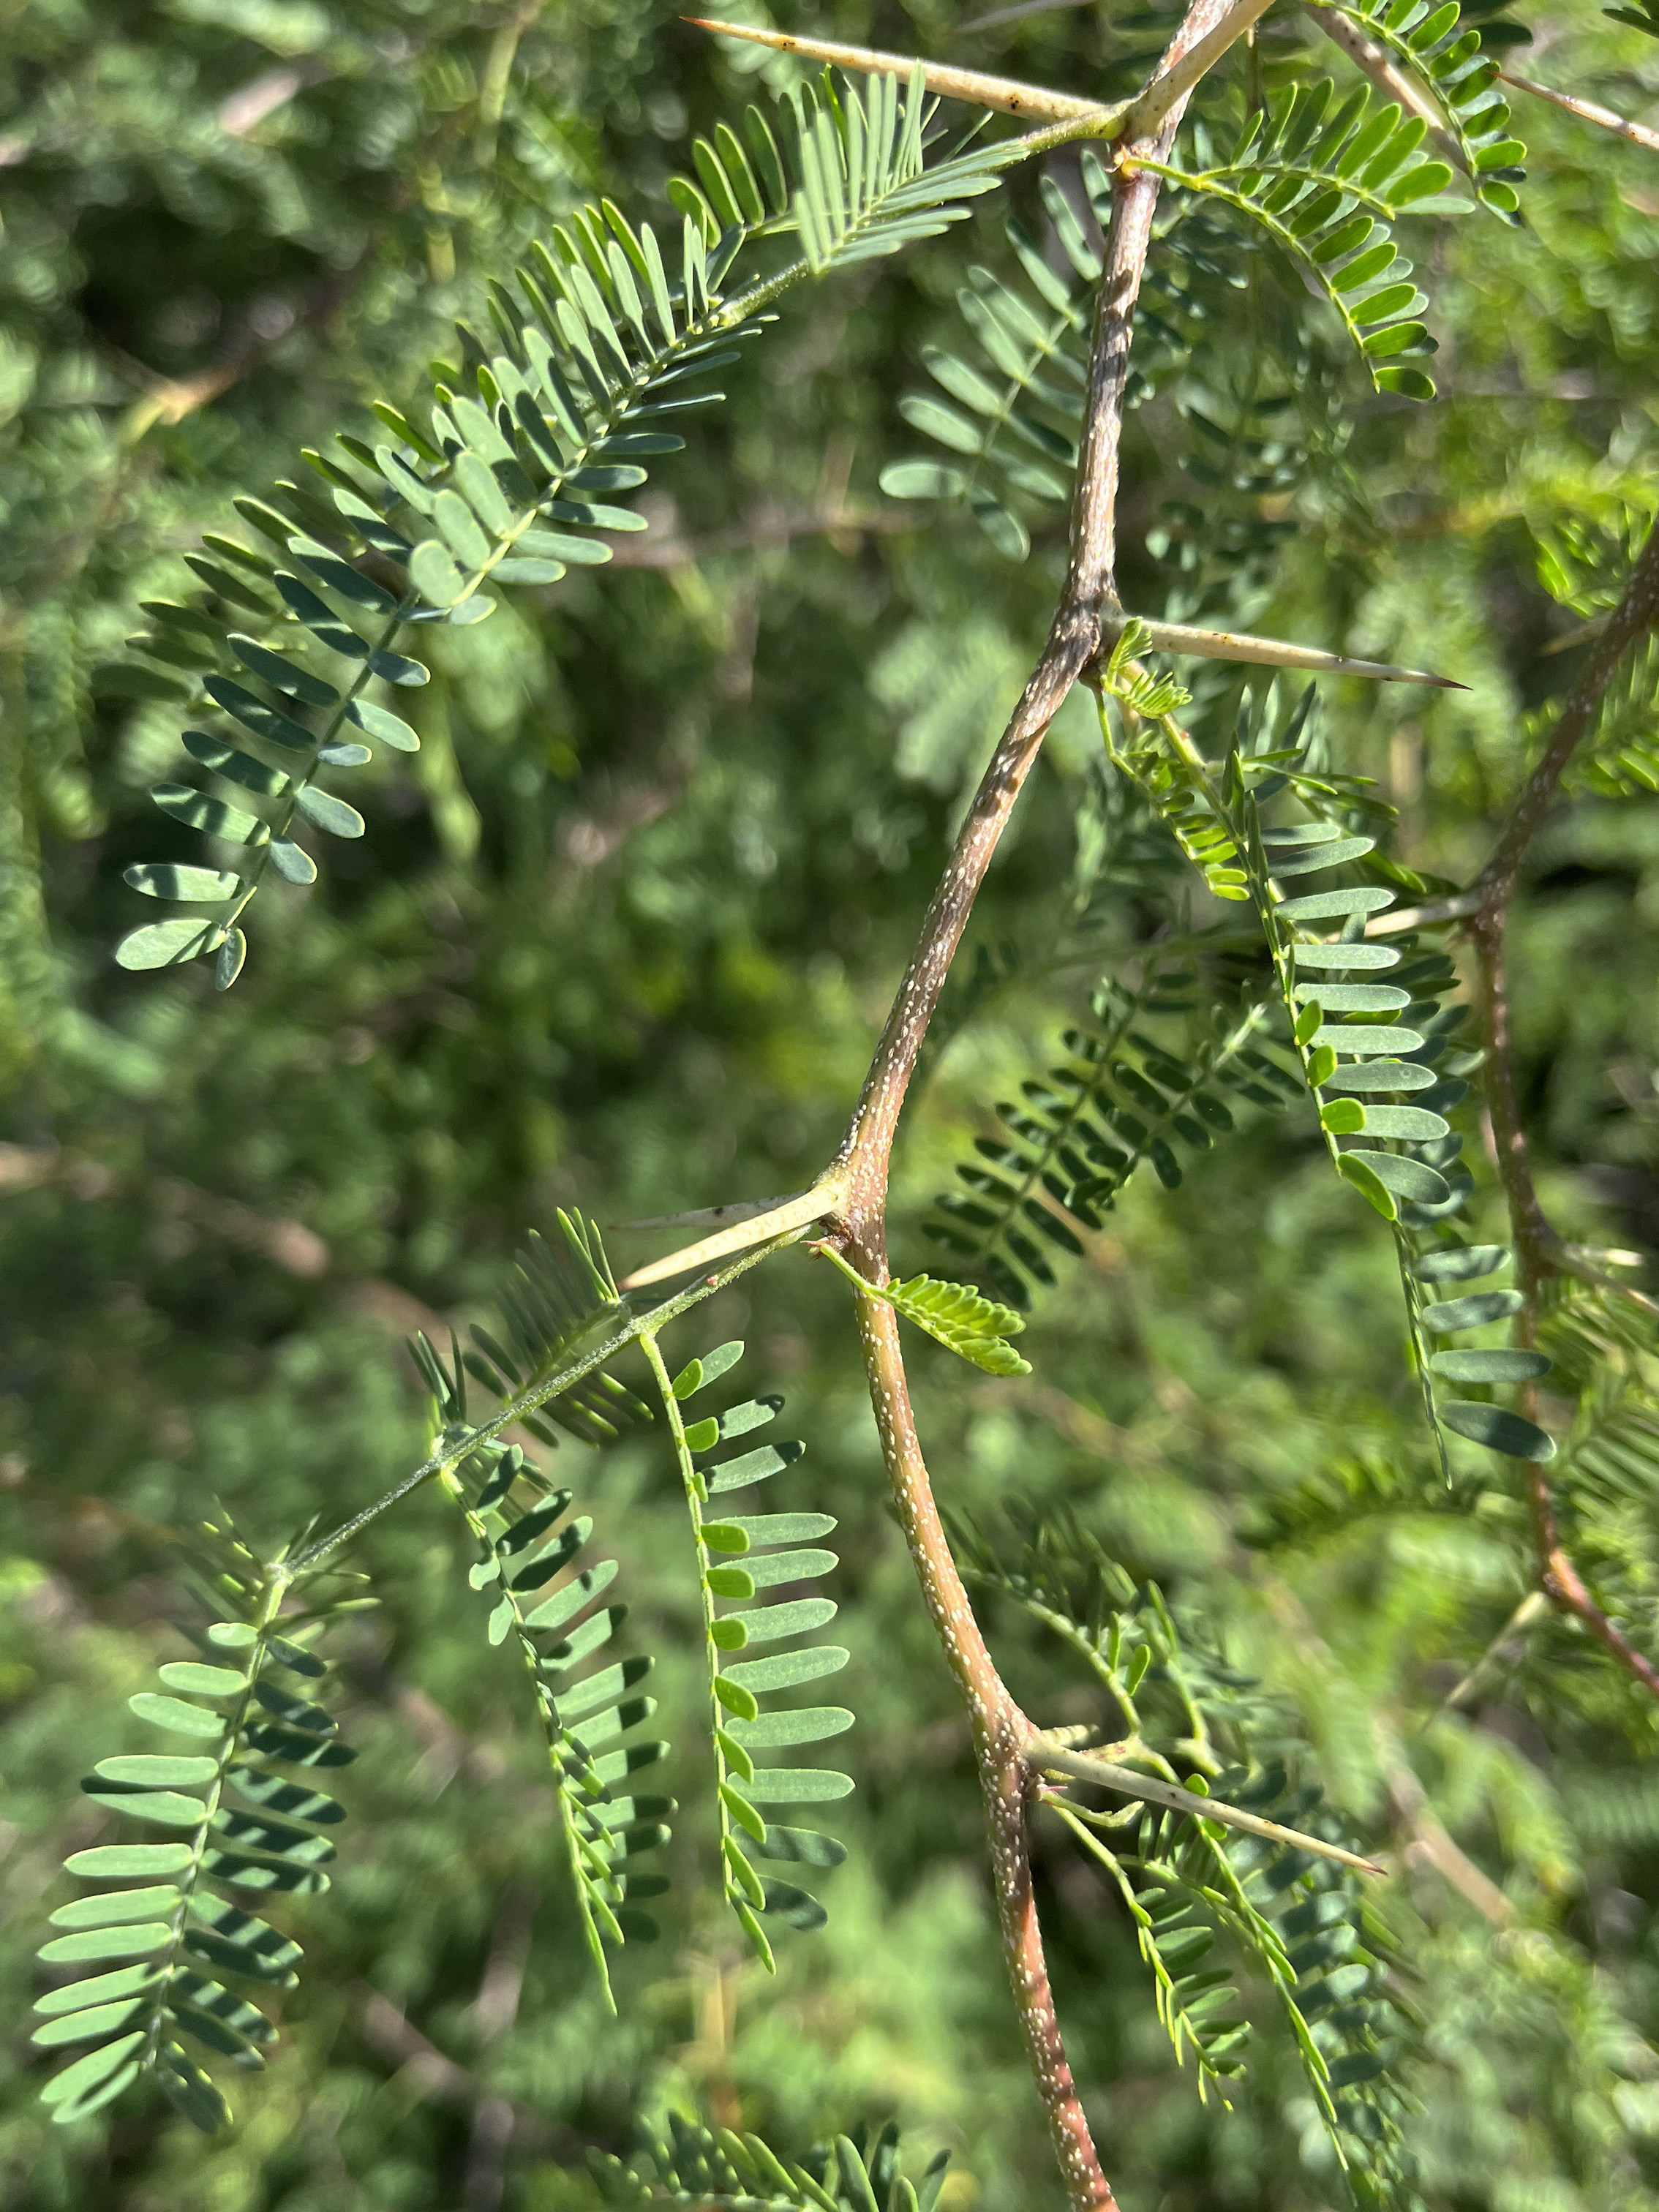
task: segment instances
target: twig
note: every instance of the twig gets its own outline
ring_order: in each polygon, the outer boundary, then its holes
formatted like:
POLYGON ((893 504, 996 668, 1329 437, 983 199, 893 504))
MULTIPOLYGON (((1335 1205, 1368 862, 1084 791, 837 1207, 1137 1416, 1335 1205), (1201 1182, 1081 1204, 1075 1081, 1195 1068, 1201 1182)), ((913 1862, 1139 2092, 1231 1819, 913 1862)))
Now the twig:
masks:
MULTIPOLYGON (((1417 1854, 1496 1926, 1508 1923, 1515 1916, 1508 1899, 1462 1851, 1430 1805, 1421 1784, 1409 1765, 1391 1726, 1380 1715, 1373 1720, 1376 1759, 1395 1809, 1411 1828, 1413 1841, 1407 1854, 1408 1864, 1417 1854)), ((1290 1634, 1304 1663, 1326 1675, 1340 1663, 1314 1625, 1300 1596, 1278 1576, 1263 1572, 1260 1560, 1246 1554, 1238 1560, 1243 1577, 1254 1582, 1272 1614, 1290 1634)))
POLYGON ((155 380, 146 392, 129 407, 120 426, 120 439, 125 447, 137 446, 157 423, 172 427, 221 397, 262 366, 274 350, 298 331, 325 320, 348 300, 368 265, 378 235, 349 265, 331 274, 313 289, 291 320, 266 333, 250 323, 212 365, 186 378, 155 380))
POLYGON ((1133 143, 1153 137, 1177 107, 1184 107, 1187 99, 1200 80, 1266 11, 1272 0, 1234 0, 1234 5, 1200 38, 1177 56, 1173 46, 1159 72, 1127 111, 1118 134, 1133 143))
MULTIPOLYGON (((347 1992, 360 2033, 369 2046, 393 2062, 417 2088, 419 2097, 477 2106, 481 2102, 495 2102, 471 2072, 452 2061, 410 2022, 402 2009, 366 1982, 349 1983, 347 1992)), ((570 2128, 549 2123, 532 2107, 507 2105, 513 2132, 524 2148, 535 2155, 573 2166, 581 2160, 586 2141, 570 2128)))
POLYGON ((1442 1703, 1441 1713, 1456 1711, 1470 1704, 1498 1668, 1514 1664, 1524 1650, 1527 1634, 1534 1621, 1548 1609, 1548 1600, 1541 1590, 1533 1589, 1523 1596, 1497 1636, 1442 1703))
POLYGON ((1500 82, 1554 105, 1579 118, 1652 151, 1659 151, 1659 132, 1628 119, 1600 105, 1507 72, 1499 71, 1500 82))
POLYGON ((994 1883, 1004 1954, 1027 2052, 1073 2212, 1116 2212, 1115 2200, 1100 2166, 1067 2061, 1046 1965, 1034 1896, 1028 1822, 1036 1782, 1022 1754, 1034 1731, 1003 1684, 981 1633, 943 1529, 915 1426, 894 1310, 886 1302, 860 1292, 856 1302, 868 1383, 896 1507, 936 1633, 969 1711, 987 1815, 994 1883))
POLYGON ((1408 1864, 1417 1858, 1428 1864, 1492 1926, 1502 1929, 1514 1925, 1518 1917, 1515 1905, 1497 1885, 1462 1850, 1429 1804, 1419 1779, 1401 1759, 1390 1764, 1385 1777, 1386 1789, 1399 1819, 1411 1832, 1413 1841, 1407 1853, 1408 1864))
MULTIPOLYGON (((1539 1287, 1545 1274, 1557 1271, 1559 1239, 1542 1212, 1532 1178, 1516 1086, 1504 957, 1504 930, 1507 905, 1485 908, 1473 929, 1484 1030, 1487 1043, 1486 1085, 1496 1163, 1510 1217, 1517 1282, 1524 1303, 1516 1318, 1516 1339, 1527 1349, 1536 1346, 1539 1287)), ((1659 1698, 1659 1668, 1634 1647, 1597 1604, 1560 1538, 1553 1487, 1542 1462, 1528 1464, 1527 1484, 1542 1591, 1559 1609, 1577 1618, 1606 1650, 1653 1695, 1659 1698)), ((1538 1411, 1536 1384, 1528 1381, 1521 1387, 1522 1412, 1534 1420, 1538 1411)))
POLYGON ((1484 895, 1478 888, 1410 908, 1392 909, 1367 921, 1366 937, 1385 935, 1437 925, 1450 920, 1467 919, 1478 912, 1484 901, 1484 895))
POLYGON ((621 568, 672 568, 729 552, 780 548, 796 538, 901 534, 916 528, 917 507, 895 502, 876 510, 836 505, 792 514, 766 505, 757 509, 747 520, 689 538, 653 531, 639 537, 631 535, 611 540, 611 567, 621 568))
POLYGON ((1650 533, 1620 603, 1609 617, 1593 652, 1565 706, 1544 754, 1523 790, 1499 843, 1480 880, 1488 908, 1504 908, 1511 896, 1522 858, 1578 745, 1590 728, 1602 696, 1631 646, 1659 621, 1659 529, 1650 533))
POLYGON ((330 1273, 333 1261, 329 1247, 313 1230, 289 1217, 264 1215, 243 1204, 179 1179, 123 1176, 92 1157, 54 1146, 26 1146, 0 1142, 0 1194, 54 1186, 80 1202, 100 1202, 117 1197, 153 1201, 158 1211, 220 1237, 234 1247, 259 1254, 283 1272, 307 1281, 319 1279, 330 1273))
POLYGON ((1544 1592, 1559 1609, 1577 1619, 1613 1658, 1653 1696, 1659 1699, 1659 1668, 1638 1650, 1598 1605, 1559 1535, 1552 1488, 1541 1468, 1533 1468, 1528 1486, 1544 1592))
POLYGON ((240 137, 249 135, 259 124, 301 93, 327 80, 331 72, 319 59, 312 56, 302 62, 280 64, 260 72, 222 100, 214 113, 217 125, 228 136, 240 137))
MULTIPOLYGON (((1138 150, 1162 161, 1170 151, 1185 98, 1177 100, 1151 139, 1129 143, 1115 188, 1092 338, 1085 429, 1073 511, 1073 539, 1067 578, 1047 642, 980 784, 923 923, 915 952, 896 994, 848 1131, 831 1172, 845 1171, 846 1218, 855 1237, 880 1222, 897 1120, 924 1036, 951 963, 1007 820, 1056 712, 1099 650, 1103 618, 1121 618, 1115 595, 1115 524, 1123 408, 1134 311, 1147 254, 1160 180, 1132 165, 1138 150)), ((1164 60, 1171 68, 1223 14, 1218 0, 1196 0, 1164 60)), ((884 1241, 878 1225, 867 1254, 872 1280, 885 1279, 884 1241)))
MULTIPOLYGON (((1099 651, 1103 618, 1118 612, 1115 583, 1115 517, 1123 405, 1133 323, 1159 187, 1158 177, 1133 167, 1135 153, 1166 159, 1185 103, 1177 96, 1155 132, 1129 143, 1120 167, 1091 339, 1088 393, 1066 585, 1043 651, 969 809, 896 997, 843 1144, 829 1173, 842 1190, 838 1232, 859 1272, 872 1283, 886 1283, 885 1206, 891 1149, 900 1113, 947 971, 1009 816, 1055 712, 1099 651)), ((915 1429, 894 1310, 884 1299, 859 1294, 857 1310, 870 1391, 894 1500, 933 1623, 970 1717, 987 1815, 1002 1941, 1021 2028, 1072 2212, 1116 2209, 1073 2082, 1048 1978, 1032 1887, 1028 1811, 1037 1784, 1022 1753, 1034 1731, 1002 1683, 982 1638, 943 1531, 915 1429)), ((1223 0, 1194 0, 1160 64, 1166 78, 1227 14, 1223 0)))

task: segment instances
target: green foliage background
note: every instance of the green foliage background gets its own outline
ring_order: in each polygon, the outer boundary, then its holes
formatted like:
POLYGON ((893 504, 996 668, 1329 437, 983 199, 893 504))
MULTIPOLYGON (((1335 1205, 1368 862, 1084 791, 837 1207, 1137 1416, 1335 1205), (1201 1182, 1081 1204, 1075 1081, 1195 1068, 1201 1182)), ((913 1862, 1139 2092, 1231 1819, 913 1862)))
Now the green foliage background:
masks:
MULTIPOLYGON (((656 477, 637 565, 576 572, 477 628, 442 633, 418 753, 370 772, 369 831, 313 890, 262 899, 254 959, 225 1000, 196 969, 134 978, 108 953, 134 905, 119 870, 156 846, 146 785, 173 762, 173 726, 100 674, 232 492, 286 472, 301 446, 380 395, 408 397, 488 274, 599 192, 659 214, 670 173, 760 78, 790 65, 714 47, 665 7, 597 0, 21 0, 0 9, 0 1941, 21 2003, 65 1852, 106 1825, 74 1785, 90 1749, 136 1741, 124 1700, 173 1653, 169 1530, 216 1501, 270 1540, 368 1499, 424 1451, 424 1407, 400 1338, 487 1310, 524 1225, 575 1201, 606 1222, 801 1186, 837 1136, 958 809, 1040 639, 1064 551, 1057 520, 1011 568, 965 516, 933 520, 876 490, 887 462, 916 450, 897 396, 950 336, 965 258, 1006 268, 1006 206, 787 306, 782 326, 729 375, 730 404, 656 477)), ((1017 1497, 1073 1511, 1290 1706, 1332 1802, 1400 1865, 1386 1903, 1416 1975, 1425 2053, 1413 2076, 1420 2188, 1432 2203, 1546 2212, 1649 2203, 1659 2172, 1659 1716, 1564 1626, 1540 1628, 1468 1711, 1436 1709, 1512 1613, 1529 1572, 1518 1478, 1471 1454, 1450 1511, 1419 1430, 1382 1228, 1329 1175, 1310 1115, 1264 1117, 1169 1189, 1135 1181, 1021 1342, 1031 1377, 979 1377, 917 1340, 913 1371, 942 1500, 994 1519, 1017 1497), (1403 1782, 1492 1886, 1481 1911, 1443 1878, 1403 1782)), ((808 1443, 780 1503, 840 1520, 856 1778, 827 1932, 784 1940, 775 1983, 740 1962, 695 1820, 656 1950, 616 1968, 622 2017, 599 2013, 550 1861, 541 1752, 520 1682, 484 1645, 463 1529, 427 1494, 362 1545, 383 1603, 345 1647, 352 1819, 333 1891, 302 1916, 312 1971, 284 2011, 293 2045, 239 2100, 228 2144, 154 2105, 54 2130, 36 2102, 26 2028, 12 2031, 0 2082, 0 2186, 9 2205, 174 2212, 553 2209, 592 2202, 579 2156, 632 2118, 699 2108, 798 2154, 826 2130, 899 2118, 924 2156, 957 2154, 944 2203, 1012 2209, 1057 2202, 1007 2003, 981 1863, 980 1813, 964 1723, 884 1504, 842 1285, 792 1254, 722 1298, 669 1349, 749 1343, 808 1443)), ((1133 419, 1124 527, 1134 602, 1445 669, 1469 691, 1329 689, 1324 727, 1340 767, 1375 776, 1401 813, 1395 856, 1459 882, 1575 662, 1540 549, 1653 510, 1659 168, 1640 151, 1532 104, 1523 228, 1425 225, 1443 398, 1417 409, 1370 392, 1333 337, 1287 390, 1251 386, 1251 333, 1284 313, 1260 257, 1187 381, 1172 380, 1133 419), (1208 478, 1181 407, 1234 430, 1208 478)), ((1540 839, 1512 961, 1527 1098, 1552 1217, 1572 1237, 1650 1247, 1657 1235, 1659 803, 1592 776, 1540 839)), ((1165 2049, 1131 1926, 1056 1828, 1038 1864, 1061 2009, 1103 2157, 1127 2206, 1318 2205, 1341 2189, 1267 2007, 1249 2085, 1232 2116, 1201 2107, 1165 2049)), ((918 1233, 969 1139, 1121 957, 1139 927, 1132 883, 1068 936, 1097 747, 1081 705, 1067 710, 998 863, 969 943, 1020 957, 934 1063, 903 1137, 901 1273, 928 1264, 918 1233)), ((593 1498, 648 1645, 660 1653, 666 1734, 696 1756, 696 1594, 662 1441, 634 1442, 568 1478, 593 1498)), ((1172 18, 1066 9, 953 36, 956 10, 828 4, 795 27, 1117 91, 1172 18)), ((1659 97, 1659 47, 1575 3, 1532 14, 1529 68, 1638 112, 1659 97)), ((1048 1722, 1098 1717, 1066 1655, 1010 1608, 988 1602, 1010 1683, 1048 1722)), ((1652 1648, 1652 1498, 1605 1543, 1624 1618, 1652 1648)))

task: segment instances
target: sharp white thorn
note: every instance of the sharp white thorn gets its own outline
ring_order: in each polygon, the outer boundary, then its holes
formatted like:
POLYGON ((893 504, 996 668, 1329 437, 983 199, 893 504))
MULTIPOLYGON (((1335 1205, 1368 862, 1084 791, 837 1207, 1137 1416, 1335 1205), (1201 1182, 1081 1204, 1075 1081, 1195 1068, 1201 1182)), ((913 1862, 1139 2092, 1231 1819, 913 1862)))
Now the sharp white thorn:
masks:
POLYGON ((643 1231, 680 1227, 705 1227, 714 1229, 732 1225, 789 1204, 805 1193, 795 1193, 761 1200, 738 1201, 654 1217, 647 1217, 611 1224, 611 1232, 643 1231))
POLYGON ((1459 682, 1435 674, 1334 653, 1293 643, 1250 635, 1154 621, 1144 617, 1126 617, 1122 619, 1138 621, 1147 634, 1147 644, 1153 649, 1176 654, 1303 669, 1314 672, 1353 675, 1380 681, 1410 683, 1439 688, 1468 689, 1459 682))
POLYGON ((625 1294, 683 1274, 692 1273, 771 1238, 804 1228, 836 1211, 842 1196, 840 1182, 828 1178, 801 1194, 781 1203, 723 1209, 729 1214, 740 1213, 742 1218, 710 1236, 633 1271, 618 1284, 625 1294))

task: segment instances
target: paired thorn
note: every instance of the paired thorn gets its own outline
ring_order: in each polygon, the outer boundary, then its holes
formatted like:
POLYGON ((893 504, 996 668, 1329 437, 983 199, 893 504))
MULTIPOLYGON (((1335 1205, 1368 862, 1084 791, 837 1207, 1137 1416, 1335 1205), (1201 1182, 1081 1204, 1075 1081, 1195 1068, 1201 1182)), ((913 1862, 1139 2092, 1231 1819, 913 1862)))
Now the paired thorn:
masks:
MULTIPOLYGON (((798 1231, 837 1212, 844 1195, 840 1180, 829 1176, 802 1193, 779 1201, 739 1202, 679 1217, 663 1217, 659 1225, 720 1219, 728 1224, 708 1237, 633 1271, 617 1286, 625 1294, 700 1269, 781 1236, 798 1231)), ((659 1224, 642 1223, 629 1225, 642 1227, 659 1224)))
POLYGON ((1353 675, 1380 681, 1407 683, 1446 689, 1468 689, 1458 681, 1427 672, 1326 652, 1300 645, 1250 635, 1154 621, 1144 617, 1118 617, 1112 630, 1114 637, 1128 620, 1137 621, 1146 633, 1149 647, 1174 654, 1303 669, 1331 675, 1353 675))
POLYGON ((705 1227, 716 1230, 744 1222, 792 1202, 795 1197, 805 1194, 787 1194, 763 1200, 738 1201, 610 1224, 611 1233, 644 1231, 678 1227, 705 1227))
POLYGON ((936 96, 970 102, 1036 123, 1099 122, 1103 127, 1115 123, 1129 112, 1130 102, 1119 102, 1110 106, 1010 79, 895 53, 720 21, 688 16, 683 19, 696 27, 849 70, 909 77, 920 65, 927 90, 936 96))

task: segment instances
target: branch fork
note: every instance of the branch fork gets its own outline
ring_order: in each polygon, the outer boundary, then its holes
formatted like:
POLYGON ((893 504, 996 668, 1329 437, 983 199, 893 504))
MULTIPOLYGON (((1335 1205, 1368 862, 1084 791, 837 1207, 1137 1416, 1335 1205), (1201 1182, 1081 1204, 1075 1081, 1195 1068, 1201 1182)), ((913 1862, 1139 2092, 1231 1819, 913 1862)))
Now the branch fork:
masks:
MULTIPOLYGON (((838 1153, 807 1191, 758 1210, 722 1208, 707 1236, 626 1277, 625 1293, 823 1224, 866 1285, 888 1282, 885 1218, 890 1160, 900 1114, 946 975, 1009 817, 1054 717, 1077 682, 1088 678, 1109 629, 1115 638, 1124 620, 1115 586, 1115 522, 1128 356, 1161 179, 1139 161, 1164 162, 1194 85, 1265 12, 1269 0, 1192 0, 1156 71, 1137 98, 1115 108, 937 64, 921 64, 927 88, 1048 125, 1024 142, 1027 151, 1075 136, 1107 139, 1117 149, 1116 180, 1095 313, 1067 574, 1046 643, 961 825, 838 1153)), ((986 1811, 1002 1943, 1018 2018, 1072 2212, 1116 2212, 1066 2057, 1035 1907, 1029 1829, 1030 1808, 1050 1789, 1043 1776, 1055 1771, 1195 1814, 1242 1825, 1255 1817, 1075 1751, 1064 1739, 1038 1731, 1004 1685, 977 1623, 945 1534, 916 1431, 893 1305, 872 1289, 858 1289, 854 1299, 871 1399, 896 1512, 937 1638, 969 1716, 986 1811)), ((704 27, 843 67, 909 76, 912 58, 711 21, 704 27)), ((1297 651, 1220 634, 1182 633, 1190 651, 1231 645, 1235 658, 1297 651)), ((1414 672, 1348 666, 1354 672, 1432 683, 1414 672)))

